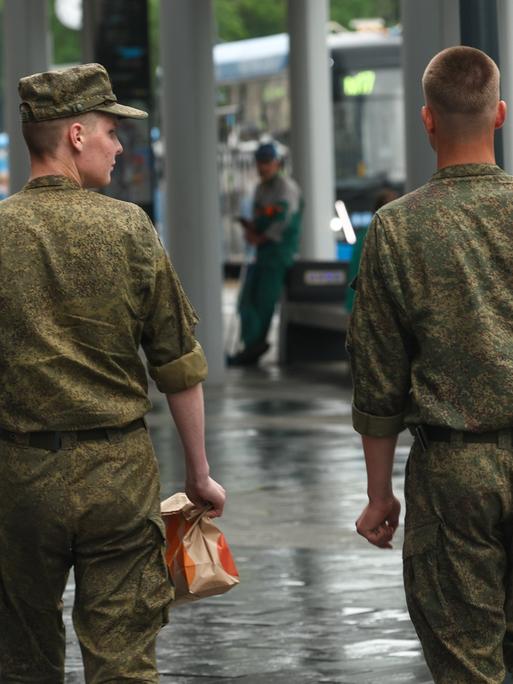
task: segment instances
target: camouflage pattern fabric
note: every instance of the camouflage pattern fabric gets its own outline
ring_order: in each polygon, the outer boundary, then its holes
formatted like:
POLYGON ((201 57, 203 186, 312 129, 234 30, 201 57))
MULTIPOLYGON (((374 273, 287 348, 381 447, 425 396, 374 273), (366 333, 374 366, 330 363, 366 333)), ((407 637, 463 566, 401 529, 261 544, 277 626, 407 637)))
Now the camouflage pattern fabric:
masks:
POLYGON ((66 430, 121 426, 143 416, 150 407, 145 369, 138 350, 141 344, 149 362, 149 370, 162 392, 173 393, 194 385, 205 378, 207 370, 204 354, 193 336, 197 317, 185 294, 150 221, 139 207, 82 189, 72 180, 63 177, 47 176, 32 180, 23 190, 0 203, 0 309, 2 317, 0 332, 0 371, 2 378, 0 397, 0 426, 11 431, 66 430))
POLYGON ((442 168, 423 187, 381 208, 375 215, 365 242, 348 338, 354 383, 353 423, 356 430, 367 435, 383 436, 397 434, 407 424, 427 424, 474 432, 490 431, 513 426, 513 178, 496 166, 489 164, 471 164, 442 168))
POLYGON ((74 566, 76 589, 73 619, 82 650, 87 684, 131 681, 156 682, 155 640, 173 593, 163 558, 164 529, 159 510, 159 473, 146 430, 123 434, 114 430, 142 417, 150 409, 146 372, 138 350, 144 348, 150 372, 162 392, 178 392, 203 380, 207 371, 205 357, 193 334, 197 319, 149 219, 139 207, 82 189, 73 180, 59 176, 42 176, 30 182, 22 191, 0 203, 0 310, 3 318, 0 330, 0 427, 15 433, 51 430, 69 431, 108 427, 109 440, 77 442, 75 432, 64 433, 62 449, 55 453, 0 438, 0 662, 1 682, 62 683, 65 635, 62 620, 62 595, 70 568, 74 566))
POLYGON ((425 186, 381 208, 374 218, 364 247, 348 340, 354 383, 353 425, 361 434, 379 437, 393 436, 409 425, 429 425, 451 428, 455 443, 431 442, 424 452, 416 439, 407 467, 404 578, 409 610, 437 684, 502 684, 506 668, 513 668, 513 502, 511 492, 513 469, 512 429, 513 415, 513 178, 493 164, 471 164, 441 168, 425 186), (463 432, 490 432, 497 436, 497 445, 463 443, 463 432))
POLYGON ((65 635, 62 620, 62 595, 70 568, 74 566, 76 588, 73 621, 81 646, 87 683, 158 682, 155 660, 155 637, 167 618, 167 608, 173 594, 164 559, 164 527, 160 516, 158 467, 147 432, 142 428, 132 433, 113 437, 112 441, 65 443, 59 452, 50 452, 0 440, 0 626, 0 681, 4 684, 18 683, 59 684, 63 682, 65 635))
POLYGON ((144 111, 118 103, 106 70, 101 64, 91 63, 35 74, 21 78, 18 85, 18 89, 21 101, 20 112, 22 122, 43 121, 78 115, 92 111, 100 111, 119 117, 141 119, 147 118, 148 114, 144 111))
POLYGON ((505 673, 504 661, 509 670, 513 670, 513 578, 510 571, 513 566, 513 501, 511 484, 513 477, 513 450, 486 444, 469 444, 458 446, 432 442, 425 453, 416 443, 408 461, 405 491, 407 507, 403 553, 404 559, 404 581, 409 612, 422 644, 427 663, 437 684, 503 684, 505 673))

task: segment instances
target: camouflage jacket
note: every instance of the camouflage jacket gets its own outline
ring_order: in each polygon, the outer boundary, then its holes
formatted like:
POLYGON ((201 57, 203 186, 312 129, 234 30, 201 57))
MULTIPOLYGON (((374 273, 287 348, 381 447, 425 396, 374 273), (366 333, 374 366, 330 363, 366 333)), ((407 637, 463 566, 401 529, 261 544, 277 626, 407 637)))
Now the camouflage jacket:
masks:
POLYGON ((147 377, 139 352, 140 344, 145 351, 150 373, 162 392, 172 393, 192 386, 206 377, 206 364, 203 352, 193 336, 197 317, 186 296, 149 219, 139 207, 82 189, 73 180, 60 176, 43 176, 29 182, 23 190, 0 203, 0 376, 0 426, 15 431, 83 429, 106 426, 120 426, 144 415, 151 406, 147 394, 147 377))
POLYGON ((475 432, 513 427, 513 178, 491 163, 448 166, 436 172, 429 182, 417 190, 381 208, 374 218, 365 242, 347 343, 354 381, 353 424, 358 433, 374 436, 396 435, 407 424, 425 424, 475 432))

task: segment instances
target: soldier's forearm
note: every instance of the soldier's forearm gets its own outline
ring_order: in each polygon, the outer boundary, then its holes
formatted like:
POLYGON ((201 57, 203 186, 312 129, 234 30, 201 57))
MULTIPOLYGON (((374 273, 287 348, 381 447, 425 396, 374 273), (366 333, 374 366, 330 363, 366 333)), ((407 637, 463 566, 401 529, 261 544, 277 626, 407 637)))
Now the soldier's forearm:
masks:
POLYGON ((166 396, 171 413, 179 434, 184 450, 187 479, 195 481, 207 478, 209 474, 209 467, 205 447, 204 406, 202 383, 198 383, 197 385, 177 393, 166 396))
POLYGON ((367 489, 369 500, 373 502, 378 502, 390 500, 393 496, 392 485, 392 472, 395 450, 397 439, 397 435, 389 437, 373 437, 362 435, 362 443, 366 461, 368 488, 367 489))

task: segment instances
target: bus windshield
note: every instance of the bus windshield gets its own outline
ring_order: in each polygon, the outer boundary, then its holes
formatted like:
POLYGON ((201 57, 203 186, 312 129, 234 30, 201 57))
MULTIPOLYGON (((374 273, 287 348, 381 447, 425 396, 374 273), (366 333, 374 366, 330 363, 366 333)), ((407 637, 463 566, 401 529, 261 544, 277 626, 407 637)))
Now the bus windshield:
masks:
POLYGON ((401 72, 399 68, 391 67, 337 73, 335 87, 335 98, 333 111, 334 121, 335 162, 337 185, 337 189, 347 189, 360 187, 373 181, 386 182, 393 184, 404 182, 405 173, 405 158, 403 128, 403 98, 401 72))

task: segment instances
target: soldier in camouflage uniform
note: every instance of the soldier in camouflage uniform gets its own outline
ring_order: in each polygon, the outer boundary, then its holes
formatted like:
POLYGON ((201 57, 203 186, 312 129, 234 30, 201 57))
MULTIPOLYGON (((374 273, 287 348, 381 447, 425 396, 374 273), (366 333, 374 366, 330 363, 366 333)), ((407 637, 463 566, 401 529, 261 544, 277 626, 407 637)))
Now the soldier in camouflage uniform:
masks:
POLYGON ((65 634, 62 618, 62 596, 71 566, 75 576, 74 625, 81 645, 86 682, 158 682, 154 644, 173 594, 163 558, 164 527, 160 517, 158 468, 143 417, 150 407, 146 374, 138 350, 143 347, 151 375, 166 396, 185 449, 188 496, 199 505, 209 500, 220 516, 226 494, 210 476, 204 446, 202 382, 207 372, 205 357, 193 334, 197 319, 149 219, 139 207, 88 191, 108 184, 116 156, 123 151, 116 134, 118 117, 144 118, 146 113, 117 103, 106 70, 96 63, 22 78, 19 85, 23 131, 31 157, 31 178, 23 190, 0 203, 0 306, 2 314, 0 333, 0 614, 0 681, 4 684, 29 682, 56 684, 64 681, 65 634))
POLYGON ((388 548, 398 524, 400 506, 392 491, 391 476, 397 434, 407 425, 415 437, 406 472, 405 495, 404 583, 409 610, 435 682, 446 684, 502 684, 506 671, 513 669, 513 178, 494 164, 494 131, 505 121, 505 103, 499 100, 499 72, 492 59, 477 49, 456 46, 435 55, 422 77, 426 103, 421 116, 437 157, 438 169, 426 185, 378 210, 366 240, 348 338, 354 383, 353 425, 362 436, 367 468, 369 502, 357 521, 357 531, 375 545, 388 548))

